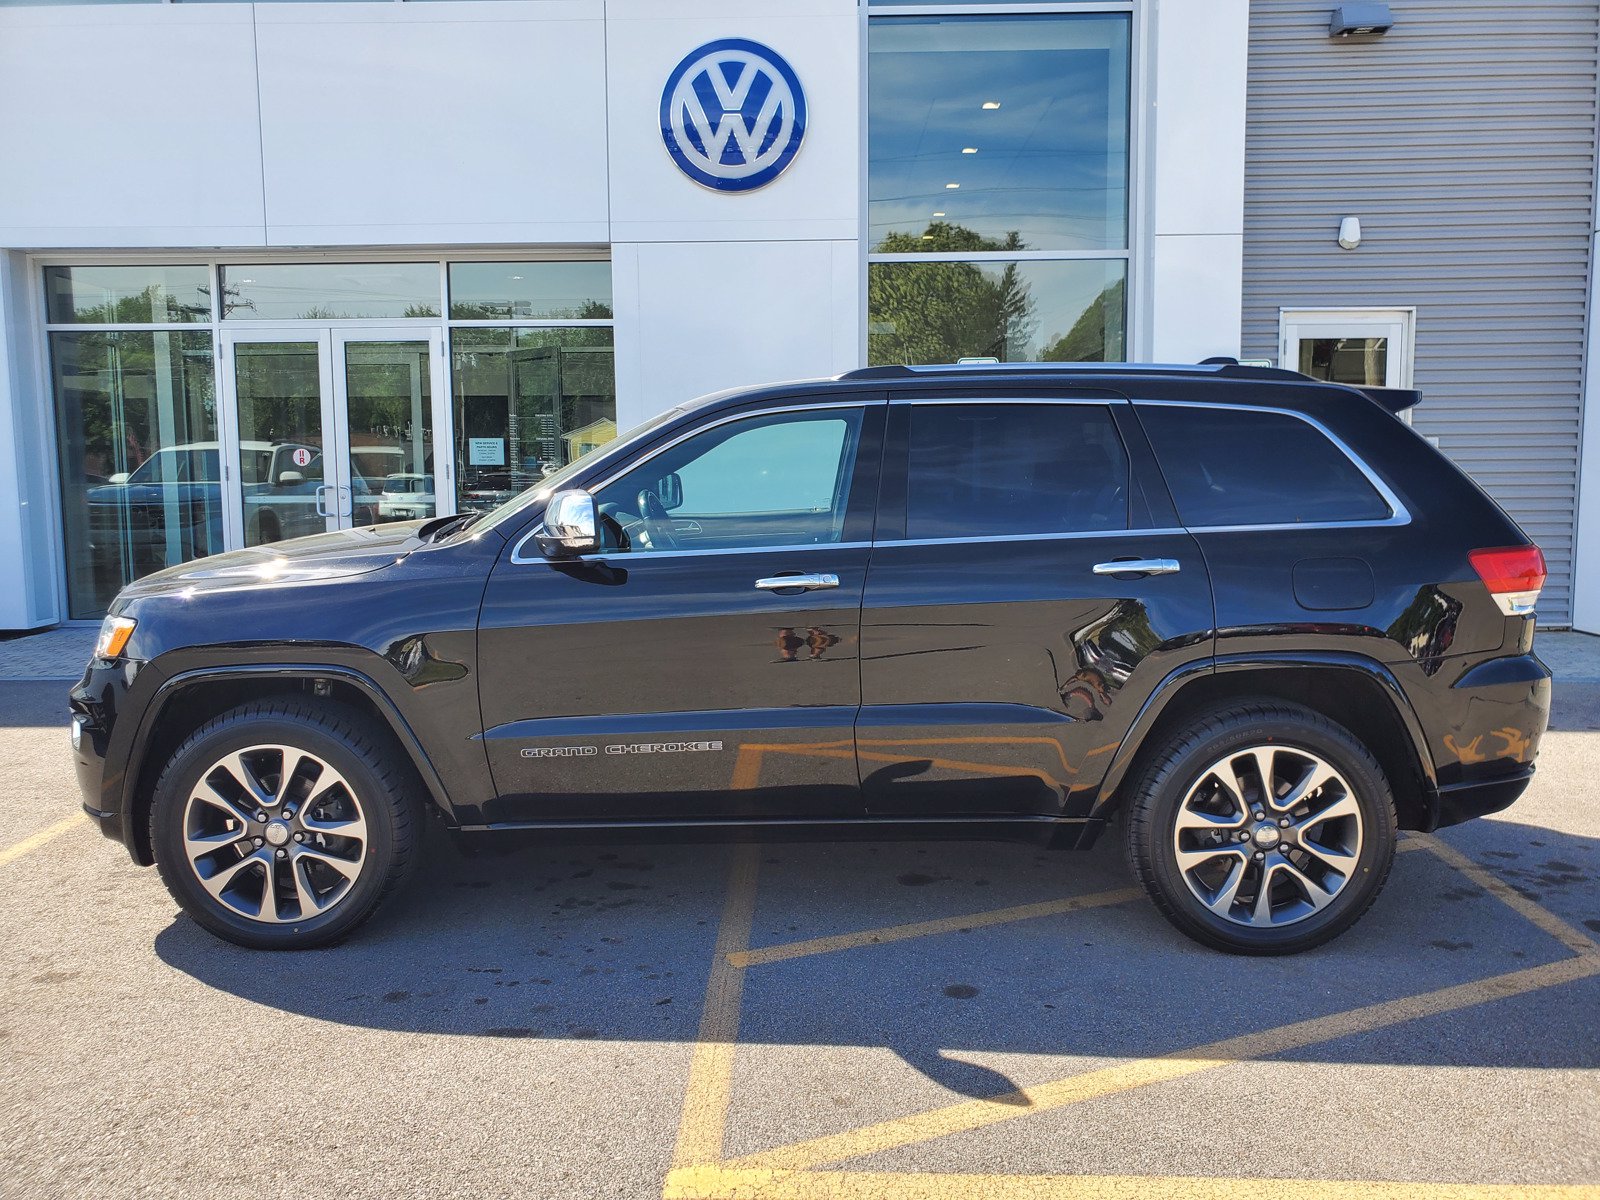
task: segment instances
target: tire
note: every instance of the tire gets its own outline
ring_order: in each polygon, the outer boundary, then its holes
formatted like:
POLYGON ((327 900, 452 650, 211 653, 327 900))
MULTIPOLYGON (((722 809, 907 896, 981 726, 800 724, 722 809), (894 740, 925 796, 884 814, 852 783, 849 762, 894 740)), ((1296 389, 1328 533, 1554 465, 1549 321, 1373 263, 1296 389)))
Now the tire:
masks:
POLYGON ((1135 781, 1126 816, 1125 846, 1130 866, 1164 916, 1190 938, 1218 950, 1247 955, 1286 955, 1320 946, 1352 926, 1372 904, 1387 878, 1395 852, 1397 824, 1391 787, 1376 759, 1349 731, 1310 709, 1278 701, 1240 702, 1199 716, 1152 754, 1135 781), (1274 799, 1264 803, 1260 779, 1271 773, 1274 799), (1268 879, 1263 907, 1261 877, 1268 879))
POLYGON ((152 842, 158 870, 170 893, 194 921, 219 938, 253 949, 305 949, 337 943, 366 920, 407 875, 419 851, 420 801, 408 765, 386 730, 355 710, 325 701, 282 699, 242 705, 202 725, 176 749, 156 784, 152 807, 152 842), (285 761, 295 762, 285 788, 285 761))

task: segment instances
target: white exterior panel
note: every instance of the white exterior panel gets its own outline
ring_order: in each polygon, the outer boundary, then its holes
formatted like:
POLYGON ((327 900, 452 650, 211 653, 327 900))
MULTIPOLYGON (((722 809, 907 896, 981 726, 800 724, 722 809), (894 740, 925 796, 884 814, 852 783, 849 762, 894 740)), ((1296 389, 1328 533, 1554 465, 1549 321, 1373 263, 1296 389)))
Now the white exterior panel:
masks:
POLYGON ((256 7, 267 245, 532 244, 607 242, 605 25, 600 0, 458 0, 447 4, 386 5, 367 3, 273 4, 256 7))
POLYGON ((252 7, 245 4, 0 7, 0 164, 4 164, 5 186, 0 188, 0 247, 152 247, 263 244, 264 225, 252 7))
POLYGON ((622 244, 614 248, 614 285, 617 322, 618 426, 624 428, 691 398, 722 388, 836 374, 859 365, 860 277, 856 242, 781 241, 732 243, 659 242, 622 244))

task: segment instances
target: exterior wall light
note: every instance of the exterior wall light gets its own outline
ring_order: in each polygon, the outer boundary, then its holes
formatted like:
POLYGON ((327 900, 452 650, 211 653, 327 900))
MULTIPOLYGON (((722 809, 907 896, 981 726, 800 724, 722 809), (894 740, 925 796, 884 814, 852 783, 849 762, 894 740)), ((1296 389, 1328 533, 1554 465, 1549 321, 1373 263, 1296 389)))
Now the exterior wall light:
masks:
POLYGON ((1394 18, 1387 3, 1363 3, 1341 5, 1333 10, 1328 34, 1332 38, 1345 38, 1361 35, 1383 35, 1394 25, 1394 18))
POLYGON ((1354 250, 1360 245, 1362 236, 1360 217, 1348 216, 1342 219, 1339 226, 1338 241, 1339 246, 1346 250, 1354 250))

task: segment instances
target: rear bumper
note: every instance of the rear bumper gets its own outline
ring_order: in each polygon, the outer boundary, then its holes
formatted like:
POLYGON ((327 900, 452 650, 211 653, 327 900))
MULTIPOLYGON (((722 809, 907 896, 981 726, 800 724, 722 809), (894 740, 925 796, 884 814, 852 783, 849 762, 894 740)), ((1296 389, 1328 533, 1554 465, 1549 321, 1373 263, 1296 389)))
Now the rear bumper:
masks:
POLYGON ((1517 774, 1492 780, 1463 783, 1440 789, 1435 827, 1443 828, 1503 810, 1515 802, 1531 783, 1535 768, 1530 765, 1517 774))

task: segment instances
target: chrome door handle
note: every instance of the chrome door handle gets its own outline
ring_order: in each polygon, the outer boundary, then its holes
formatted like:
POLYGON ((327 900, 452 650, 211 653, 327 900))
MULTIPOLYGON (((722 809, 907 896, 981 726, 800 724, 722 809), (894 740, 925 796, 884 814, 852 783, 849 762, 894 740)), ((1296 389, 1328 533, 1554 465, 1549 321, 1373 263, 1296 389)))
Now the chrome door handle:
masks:
POLYGON ((332 514, 327 511, 325 493, 332 489, 332 485, 322 485, 315 488, 315 503, 317 515, 325 518, 332 514))
POLYGON ((1179 573, 1181 566, 1176 559, 1133 559, 1104 562, 1094 565, 1092 570, 1095 575, 1102 576, 1124 574, 1163 575, 1179 573))
POLYGON ((836 574, 797 574, 758 579, 754 586, 759 590, 769 591, 789 589, 815 590, 837 588, 841 584, 836 574))

